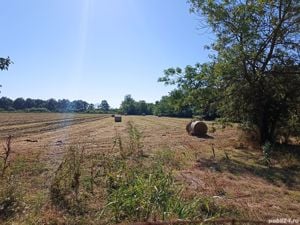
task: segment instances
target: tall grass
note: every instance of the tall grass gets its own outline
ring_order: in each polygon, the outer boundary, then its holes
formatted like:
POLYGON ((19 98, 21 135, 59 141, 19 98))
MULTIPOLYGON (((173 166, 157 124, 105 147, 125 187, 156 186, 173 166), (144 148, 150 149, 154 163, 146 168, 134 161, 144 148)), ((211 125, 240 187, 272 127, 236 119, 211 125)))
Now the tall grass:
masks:
POLYGON ((50 189, 50 196, 52 203, 62 209, 66 209, 69 213, 77 215, 78 214, 83 214, 84 210, 83 201, 79 194, 80 181, 81 171, 81 164, 83 156, 83 152, 78 148, 74 147, 70 147, 62 162, 59 166, 55 173, 50 189))

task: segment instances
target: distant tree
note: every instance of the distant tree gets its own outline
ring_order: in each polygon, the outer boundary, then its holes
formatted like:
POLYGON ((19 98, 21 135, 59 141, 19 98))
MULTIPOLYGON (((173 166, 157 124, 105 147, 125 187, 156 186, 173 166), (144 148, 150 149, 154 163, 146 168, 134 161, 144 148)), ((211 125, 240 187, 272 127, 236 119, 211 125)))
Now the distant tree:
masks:
POLYGON ((54 112, 57 110, 57 101, 54 99, 52 98, 46 101, 46 107, 49 111, 54 112))
POLYGON ((134 99, 130 96, 132 95, 126 95, 124 98, 123 102, 121 104, 121 112, 129 115, 136 115, 137 113, 136 107, 136 103, 134 99))
POLYGON ((62 112, 67 112, 71 111, 71 104, 69 100, 65 99, 60 99, 62 100, 58 100, 57 105, 57 111, 62 112))
POLYGON ((36 107, 35 102, 35 100, 30 98, 27 98, 25 101, 25 108, 29 109, 30 108, 36 107))
POLYGON ((10 100, 12 99, 6 97, 2 97, 1 99, 0 97, 0 108, 6 110, 11 110, 13 107, 13 102, 14 104, 13 100, 10 100))
POLYGON ((99 109, 104 110, 102 111, 107 112, 110 108, 110 107, 107 101, 106 100, 102 100, 99 106, 99 109))
POLYGON ((89 104, 87 110, 90 111, 94 111, 95 109, 95 105, 93 104, 89 104))
POLYGON ((146 102, 143 100, 136 102, 135 106, 136 108, 136 114, 140 114, 138 115, 145 114, 149 114, 148 110, 148 106, 146 102))
POLYGON ((192 108, 187 100, 187 96, 183 93, 183 91, 179 89, 180 90, 174 90, 170 92, 169 96, 163 96, 160 101, 156 102, 154 109, 154 114, 157 115, 167 116, 186 117, 190 117, 194 114, 192 108))
POLYGON ((24 99, 22 98, 18 98, 16 99, 15 99, 13 103, 13 107, 17 110, 20 110, 25 109, 25 105, 26 103, 24 99))
POLYGON ((71 106, 72 110, 76 112, 85 112, 87 110, 88 104, 88 103, 82 100, 74 100, 73 102, 72 100, 71 106))
POLYGON ((46 108, 46 103, 47 105, 46 101, 39 99, 35 99, 35 108, 46 108))

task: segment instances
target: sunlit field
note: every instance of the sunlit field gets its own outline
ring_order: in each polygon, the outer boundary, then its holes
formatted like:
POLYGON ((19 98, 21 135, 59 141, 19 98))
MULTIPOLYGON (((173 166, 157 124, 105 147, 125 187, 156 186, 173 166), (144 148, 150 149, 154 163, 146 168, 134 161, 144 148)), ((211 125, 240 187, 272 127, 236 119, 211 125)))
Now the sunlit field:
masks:
POLYGON ((60 114, 39 114, 12 113, 8 114, 0 114, 0 134, 3 145, 1 150, 2 154, 7 146, 7 136, 12 135, 10 146, 11 150, 5 166, 1 159, 2 175, 10 178, 1 183, 1 202, 8 192, 7 208, 1 210, 1 221, 8 223, 13 222, 19 224, 58 224, 73 223, 91 224, 114 223, 129 221, 141 221, 149 219, 202 219, 224 217, 230 217, 257 220, 264 220, 274 217, 297 217, 300 210, 300 176, 298 146, 290 147, 291 151, 279 150, 273 157, 271 167, 267 166, 260 150, 245 134, 237 124, 224 124, 208 122, 209 132, 205 138, 190 136, 186 133, 185 125, 191 120, 151 116, 122 116, 122 123, 115 123, 114 118, 108 115, 60 114), (168 210, 168 214, 164 214, 163 206, 168 210), (159 188, 160 193, 156 193, 154 188, 159 188), (153 200, 156 196, 162 200, 153 200))

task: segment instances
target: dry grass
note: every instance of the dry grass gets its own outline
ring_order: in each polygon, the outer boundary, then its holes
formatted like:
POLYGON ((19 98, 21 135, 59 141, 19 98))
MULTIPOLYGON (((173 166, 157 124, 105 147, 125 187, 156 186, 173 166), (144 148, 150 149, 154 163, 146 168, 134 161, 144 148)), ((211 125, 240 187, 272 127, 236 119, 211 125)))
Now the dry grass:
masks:
POLYGON ((270 169, 261 163, 262 157, 261 150, 242 135, 236 125, 224 127, 209 123, 209 132, 207 138, 199 138, 187 135, 185 125, 189 120, 176 118, 124 116, 122 123, 115 123, 113 118, 100 115, 60 114, 36 113, 32 114, 10 113, 0 113, 0 136, 2 144, 8 135, 13 135, 11 162, 10 172, 17 178, 23 196, 22 211, 4 223, 27 224, 100 224, 106 222, 98 217, 105 204, 106 193, 101 183, 101 176, 97 177, 96 174, 100 169, 99 161, 105 163, 105 158, 117 152, 113 150, 116 131, 123 140, 129 139, 128 128, 128 121, 132 121, 142 135, 144 161, 159 161, 172 170, 176 178, 176 182, 185 186, 184 195, 188 197, 199 194, 214 198, 217 205, 236 210, 236 217, 252 219, 297 218, 300 211, 300 189, 299 146, 290 147, 288 152, 282 149, 273 156, 273 165, 270 169), (80 194, 85 201, 89 213, 79 217, 75 217, 64 212, 50 203, 49 188, 55 172, 64 159, 66 153, 70 146, 77 146, 84 149, 84 159, 82 164, 80 194), (216 153, 213 157, 212 145, 216 153))

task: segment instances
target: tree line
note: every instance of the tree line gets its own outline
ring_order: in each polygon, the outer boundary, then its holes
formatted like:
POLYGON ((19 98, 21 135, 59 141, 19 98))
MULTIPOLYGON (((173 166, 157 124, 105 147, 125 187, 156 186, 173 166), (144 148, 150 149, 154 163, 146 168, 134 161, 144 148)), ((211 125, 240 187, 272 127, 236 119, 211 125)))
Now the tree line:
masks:
POLYGON ((5 111, 17 111, 40 112, 92 112, 109 113, 114 112, 114 109, 111 109, 107 101, 103 100, 97 107, 94 105, 82 100, 77 100, 71 101, 67 99, 61 99, 57 100, 52 98, 47 100, 36 99, 28 98, 27 99, 21 98, 17 98, 13 100, 7 97, 0 97, 0 110, 5 111))

